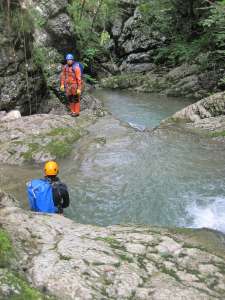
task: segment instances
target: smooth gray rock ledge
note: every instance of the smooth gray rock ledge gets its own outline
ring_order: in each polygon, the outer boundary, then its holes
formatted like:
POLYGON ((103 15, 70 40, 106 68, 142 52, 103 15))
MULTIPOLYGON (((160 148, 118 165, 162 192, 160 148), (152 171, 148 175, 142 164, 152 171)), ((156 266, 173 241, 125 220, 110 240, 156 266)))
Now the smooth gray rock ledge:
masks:
POLYGON ((24 270, 28 279, 34 286, 59 299, 74 299, 78 300, 107 299, 173 300, 177 299, 188 300, 225 299, 225 267, 224 236, 208 230, 169 229, 134 225, 121 225, 104 228, 88 225, 77 224, 71 220, 59 215, 46 215, 29 212, 19 208, 13 198, 0 191, 0 226, 9 232, 20 258, 18 262, 20 268, 24 270))

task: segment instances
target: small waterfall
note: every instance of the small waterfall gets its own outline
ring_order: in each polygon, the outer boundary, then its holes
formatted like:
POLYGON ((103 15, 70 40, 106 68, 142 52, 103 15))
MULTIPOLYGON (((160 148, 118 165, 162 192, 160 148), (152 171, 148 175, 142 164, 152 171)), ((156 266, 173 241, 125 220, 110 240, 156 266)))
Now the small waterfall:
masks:
POLYGON ((208 199, 207 204, 198 204, 197 202, 193 202, 190 206, 187 207, 187 213, 191 220, 189 227, 196 228, 201 228, 205 227, 221 231, 225 233, 225 197, 215 197, 217 198, 212 198, 208 199))

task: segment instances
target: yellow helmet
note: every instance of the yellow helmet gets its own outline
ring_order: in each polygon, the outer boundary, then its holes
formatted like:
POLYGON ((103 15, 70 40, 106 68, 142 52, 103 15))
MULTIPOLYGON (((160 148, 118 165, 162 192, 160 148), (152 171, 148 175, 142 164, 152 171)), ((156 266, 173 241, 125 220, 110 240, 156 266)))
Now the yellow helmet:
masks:
POLYGON ((54 161, 50 161, 46 163, 45 164, 44 168, 45 176, 55 176, 57 175, 59 171, 59 167, 57 163, 54 161))

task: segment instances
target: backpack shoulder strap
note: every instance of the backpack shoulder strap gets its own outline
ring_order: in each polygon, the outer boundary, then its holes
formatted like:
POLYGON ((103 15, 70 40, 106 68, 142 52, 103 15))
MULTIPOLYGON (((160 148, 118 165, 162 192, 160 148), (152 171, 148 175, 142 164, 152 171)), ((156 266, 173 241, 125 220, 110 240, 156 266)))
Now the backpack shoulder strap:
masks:
POLYGON ((77 62, 73 62, 75 63, 72 65, 72 69, 74 73, 75 71, 77 66, 78 68, 79 66, 77 62))
POLYGON ((82 74, 83 72, 83 65, 79 62, 75 62, 73 65, 73 69, 75 72, 76 67, 80 68, 82 74))

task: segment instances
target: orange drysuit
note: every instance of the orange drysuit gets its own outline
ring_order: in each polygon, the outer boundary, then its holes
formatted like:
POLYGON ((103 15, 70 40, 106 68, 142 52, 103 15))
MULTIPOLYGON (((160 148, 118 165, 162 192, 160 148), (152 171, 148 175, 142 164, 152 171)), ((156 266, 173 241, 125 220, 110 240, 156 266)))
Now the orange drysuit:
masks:
POLYGON ((82 80, 81 71, 79 65, 73 64, 75 65, 69 66, 68 64, 63 67, 61 74, 61 86, 64 86, 65 88, 66 95, 68 99, 70 108, 72 113, 79 115, 80 111, 80 95, 77 95, 77 92, 78 88, 81 92, 82 88, 82 80))

